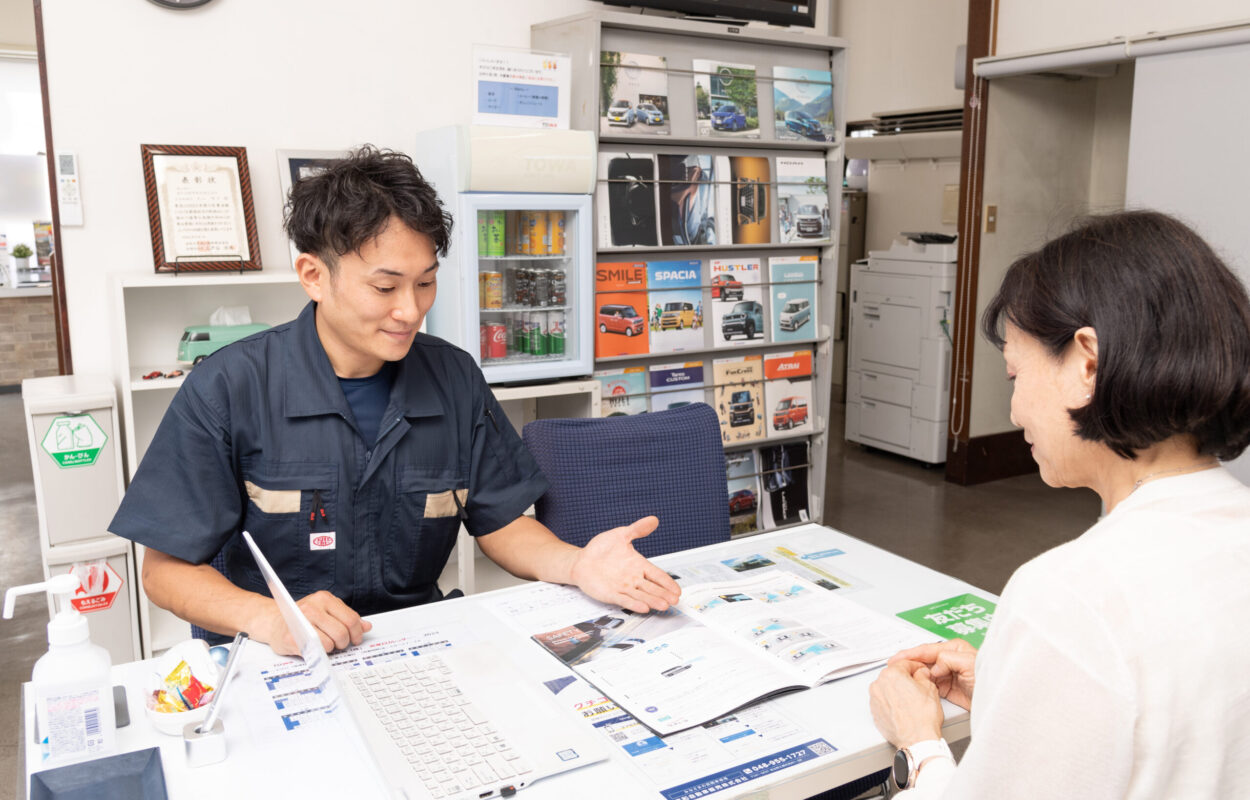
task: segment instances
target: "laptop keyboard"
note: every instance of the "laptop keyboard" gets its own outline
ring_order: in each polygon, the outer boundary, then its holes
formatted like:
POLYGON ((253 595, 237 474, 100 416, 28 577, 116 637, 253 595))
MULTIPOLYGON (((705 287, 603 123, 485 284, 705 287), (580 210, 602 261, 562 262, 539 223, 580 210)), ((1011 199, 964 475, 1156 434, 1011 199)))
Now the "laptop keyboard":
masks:
POLYGON ((445 798, 511 796, 515 785, 527 783, 533 770, 457 683, 452 669, 437 655, 424 655, 356 669, 347 674, 364 700, 368 711, 381 723, 409 765, 435 799, 445 798))

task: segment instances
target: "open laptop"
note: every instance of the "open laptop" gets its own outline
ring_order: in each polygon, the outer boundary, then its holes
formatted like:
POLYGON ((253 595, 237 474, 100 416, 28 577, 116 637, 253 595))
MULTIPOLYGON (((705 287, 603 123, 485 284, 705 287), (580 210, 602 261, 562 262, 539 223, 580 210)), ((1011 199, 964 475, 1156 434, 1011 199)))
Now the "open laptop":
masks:
POLYGON ((485 644, 449 648, 352 670, 336 677, 317 634, 246 530, 243 534, 316 684, 322 686, 328 704, 341 697, 340 711, 363 748, 363 754, 392 796, 418 800, 483 800, 494 797, 508 797, 537 780, 605 759, 592 734, 557 713, 525 681, 499 680, 510 669, 506 658, 485 644))

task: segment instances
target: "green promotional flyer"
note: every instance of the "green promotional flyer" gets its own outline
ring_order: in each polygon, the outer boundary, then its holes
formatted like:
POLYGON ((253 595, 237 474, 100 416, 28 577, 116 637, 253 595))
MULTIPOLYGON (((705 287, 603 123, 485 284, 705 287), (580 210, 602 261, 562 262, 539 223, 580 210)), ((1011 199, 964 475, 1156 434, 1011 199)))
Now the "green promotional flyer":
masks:
POLYGON ((961 638, 978 648, 982 645, 996 607, 995 603, 971 594, 963 594, 917 608, 899 613, 899 617, 946 639, 961 638))

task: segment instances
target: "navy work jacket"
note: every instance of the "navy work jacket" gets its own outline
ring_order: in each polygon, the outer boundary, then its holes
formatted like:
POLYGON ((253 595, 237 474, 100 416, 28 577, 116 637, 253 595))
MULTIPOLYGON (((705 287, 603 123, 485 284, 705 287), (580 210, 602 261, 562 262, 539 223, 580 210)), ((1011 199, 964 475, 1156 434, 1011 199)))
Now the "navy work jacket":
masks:
POLYGON ((268 595, 267 587, 239 531, 248 530, 295 598, 326 589, 364 615, 441 599, 437 581, 455 543, 461 521, 473 536, 493 532, 518 518, 546 489, 548 484, 494 398, 478 367, 467 353, 438 338, 418 334, 408 355, 399 363, 376 442, 364 442, 316 331, 314 303, 307 305, 298 318, 219 350, 192 370, 167 411, 110 526, 111 532, 194 564, 206 563, 224 549, 230 579, 242 588, 268 595))

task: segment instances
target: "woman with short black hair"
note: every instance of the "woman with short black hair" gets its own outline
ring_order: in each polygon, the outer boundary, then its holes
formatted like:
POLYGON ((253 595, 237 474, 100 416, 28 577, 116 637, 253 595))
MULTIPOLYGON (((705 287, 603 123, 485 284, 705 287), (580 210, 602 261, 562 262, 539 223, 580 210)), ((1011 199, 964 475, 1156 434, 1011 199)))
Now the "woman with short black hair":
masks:
POLYGON ((901 750, 896 774, 911 798, 1053 797, 1104 798, 1250 797, 1250 690, 1244 660, 1250 648, 1250 490, 1218 463, 1238 457, 1250 442, 1250 301, 1241 282, 1198 235, 1175 218, 1147 210, 1093 217, 1013 264, 982 318, 983 331, 1004 353, 1013 390, 1011 409, 1048 486, 1091 487, 1102 498, 1107 514, 1085 534, 1026 563, 1010 579, 981 652, 959 639, 897 653, 870 689, 877 727, 901 750), (941 739, 941 696, 972 711, 973 740, 957 770, 941 739))

